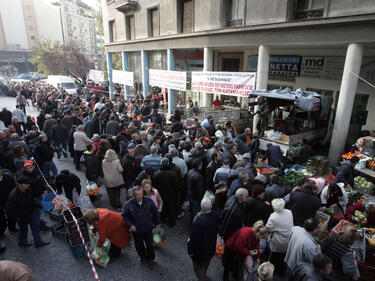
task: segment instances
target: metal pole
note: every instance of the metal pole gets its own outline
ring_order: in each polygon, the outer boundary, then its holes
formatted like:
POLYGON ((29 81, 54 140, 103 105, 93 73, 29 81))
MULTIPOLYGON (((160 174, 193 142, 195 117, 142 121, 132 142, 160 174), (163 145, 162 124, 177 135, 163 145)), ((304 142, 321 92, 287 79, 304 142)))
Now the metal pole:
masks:
POLYGON ((65 43, 64 33, 63 26, 63 22, 62 17, 61 6, 59 7, 60 19, 61 28, 62 36, 62 41, 64 45, 65 43))

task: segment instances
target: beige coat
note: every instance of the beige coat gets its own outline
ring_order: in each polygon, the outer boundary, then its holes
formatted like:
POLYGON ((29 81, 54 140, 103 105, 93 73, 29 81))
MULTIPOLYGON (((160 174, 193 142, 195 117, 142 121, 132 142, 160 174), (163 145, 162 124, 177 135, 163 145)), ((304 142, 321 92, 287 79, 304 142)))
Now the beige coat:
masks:
POLYGON ((113 187, 117 187, 124 184, 123 175, 122 177, 123 168, 121 164, 119 159, 117 159, 111 162, 106 162, 104 159, 102 162, 102 167, 104 178, 104 182, 105 186, 109 188, 113 187))

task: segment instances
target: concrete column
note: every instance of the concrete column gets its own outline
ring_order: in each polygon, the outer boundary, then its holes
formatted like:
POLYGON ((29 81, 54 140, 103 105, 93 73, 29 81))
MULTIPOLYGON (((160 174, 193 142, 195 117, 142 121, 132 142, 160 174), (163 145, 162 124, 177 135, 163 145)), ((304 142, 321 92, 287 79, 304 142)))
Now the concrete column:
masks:
MULTIPOLYGON (((270 53, 269 46, 260 45, 259 47, 258 54, 257 75, 256 80, 256 90, 265 90, 267 89, 268 77, 269 65, 269 61, 270 53)), ((257 131, 257 124, 259 123, 260 119, 259 120, 259 115, 255 115, 253 119, 253 131, 257 131)), ((254 112, 256 112, 258 108, 257 107, 259 106, 255 106, 254 112)))
MULTIPOLYGON (((124 51, 122 51, 122 63, 123 71, 128 71, 128 56, 126 52, 124 51)), ((130 88, 129 86, 125 85, 124 84, 124 89, 125 99, 128 100, 129 100, 130 88)))
MULTIPOLYGON (((204 64, 203 71, 213 71, 213 50, 214 49, 205 47, 204 50, 204 64)), ((208 93, 204 93, 203 96, 203 107, 208 107, 211 105, 212 99, 212 94, 208 93)))
POLYGON ((358 79, 354 74, 359 75, 360 71, 363 53, 363 48, 362 44, 352 43, 348 45, 344 68, 343 73, 340 90, 334 125, 329 152, 329 163, 332 165, 337 164, 344 150, 347 136, 349 129, 351 116, 357 87, 358 79))
MULTIPOLYGON (((214 51, 213 65, 213 69, 214 71, 218 71, 218 59, 219 51, 217 50, 214 51)), ((213 96, 213 100, 216 100, 217 95, 216 92, 213 96)))
MULTIPOLYGON (((168 91, 168 114, 172 114, 175 108, 175 90, 169 88, 168 91)), ((167 67, 168 71, 172 71, 175 70, 175 59, 174 54, 172 49, 167 49, 167 67)))
POLYGON ((149 91, 149 67, 148 52, 143 50, 141 52, 142 71, 142 75, 143 93, 144 96, 145 98, 149 91))
POLYGON ((108 52, 106 53, 107 57, 107 69, 108 73, 109 87, 109 94, 110 100, 113 100, 114 98, 114 88, 112 78, 112 53, 108 52))

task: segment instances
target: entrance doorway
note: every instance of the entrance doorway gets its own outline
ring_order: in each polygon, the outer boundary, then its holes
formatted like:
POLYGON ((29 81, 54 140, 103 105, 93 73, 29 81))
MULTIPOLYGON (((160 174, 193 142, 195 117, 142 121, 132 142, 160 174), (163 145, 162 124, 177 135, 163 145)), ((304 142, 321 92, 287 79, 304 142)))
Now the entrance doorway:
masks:
MULTIPOLYGON (((232 72, 238 72, 242 71, 242 67, 243 53, 220 53, 219 56, 219 63, 218 67, 219 71, 232 72)), ((240 106, 240 103, 238 98, 234 96, 225 95, 221 95, 221 97, 220 98, 224 105, 235 106, 240 106)))

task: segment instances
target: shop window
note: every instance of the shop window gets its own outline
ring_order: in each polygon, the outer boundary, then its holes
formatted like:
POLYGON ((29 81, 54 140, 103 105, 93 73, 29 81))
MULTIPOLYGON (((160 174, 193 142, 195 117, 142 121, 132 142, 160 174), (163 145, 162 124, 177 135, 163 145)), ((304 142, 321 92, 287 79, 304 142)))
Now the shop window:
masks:
POLYGON ((31 10, 31 6, 30 5, 26 5, 25 8, 26 10, 30 11, 31 10))
POLYGON ((32 16, 28 16, 28 20, 31 21, 32 20, 32 16))
POLYGON ((33 30, 34 29, 33 26, 29 26, 29 30, 33 30))
POLYGON ((35 40, 35 36, 31 36, 31 38, 30 36, 31 40, 35 40))
POLYGON ((109 42, 114 42, 115 36, 115 21, 113 20, 108 22, 109 28, 109 42))
POLYGON ((126 16, 126 39, 129 40, 134 40, 135 38, 135 22, 134 15, 128 15, 130 16, 126 16))
POLYGON ((243 19, 244 11, 245 7, 244 0, 227 0, 227 7, 226 5, 227 13, 227 26, 238 26, 243 24, 243 19))
POLYGON ((294 7, 294 15, 295 19, 306 19, 323 17, 323 15, 327 0, 295 0, 294 7))
POLYGON ((160 35, 159 13, 159 12, 158 8, 153 8, 148 10, 148 31, 149 37, 155 37, 160 35))
POLYGON ((181 33, 186 33, 193 32, 193 5, 194 7, 193 2, 192 0, 178 0, 177 4, 178 14, 178 32, 181 33))

